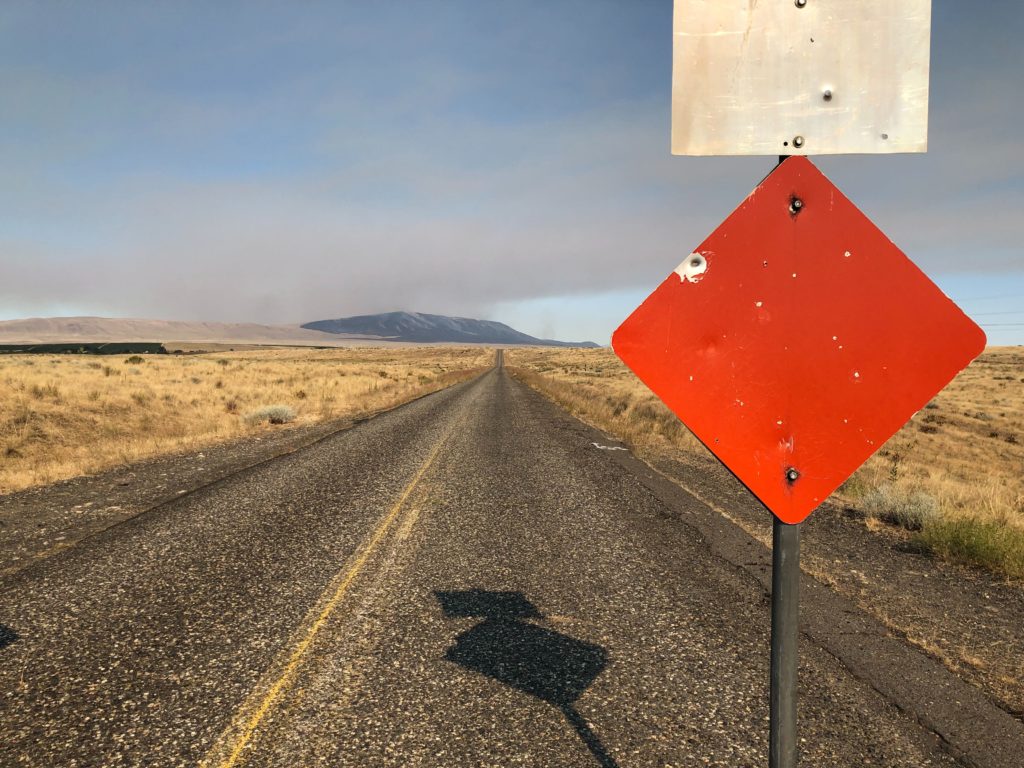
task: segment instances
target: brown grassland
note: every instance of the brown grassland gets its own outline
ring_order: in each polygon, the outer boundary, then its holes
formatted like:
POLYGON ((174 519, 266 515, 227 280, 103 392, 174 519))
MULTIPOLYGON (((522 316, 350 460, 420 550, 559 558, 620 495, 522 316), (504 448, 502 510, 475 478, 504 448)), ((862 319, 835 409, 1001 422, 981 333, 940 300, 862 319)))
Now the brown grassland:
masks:
MULTIPOLYGON (((912 419, 836 492, 835 501, 863 512, 867 527, 896 526, 906 529, 921 547, 947 559, 983 566, 1016 580, 1024 577, 1024 348, 990 348, 912 419)), ((507 352, 506 362, 520 378, 581 418, 630 444, 642 458, 669 452, 710 455, 678 420, 608 349, 528 349, 507 352)))
POLYGON ((493 351, 480 348, 432 347, 383 349, 362 347, 331 349, 269 349, 180 356, 0 355, 0 494, 103 470, 166 453, 190 450, 290 423, 299 424, 358 416, 398 404, 470 376, 491 363, 493 351))

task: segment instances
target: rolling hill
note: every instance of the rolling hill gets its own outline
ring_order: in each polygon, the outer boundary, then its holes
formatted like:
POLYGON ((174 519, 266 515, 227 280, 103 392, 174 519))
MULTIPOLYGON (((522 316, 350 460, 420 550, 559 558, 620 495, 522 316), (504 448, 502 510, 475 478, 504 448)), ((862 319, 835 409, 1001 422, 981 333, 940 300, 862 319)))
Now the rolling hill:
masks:
POLYGON ((400 311, 394 312, 317 321, 302 324, 301 328, 332 334, 345 334, 359 336, 372 336, 393 341, 420 343, 472 343, 570 347, 599 347, 595 342, 568 342, 537 338, 516 330, 501 322, 400 311))
POLYGON ((303 329, 296 325, 291 326, 242 323, 197 322, 97 317, 57 317, 53 318, 34 318, 0 321, 0 343, 28 343, 164 341, 257 344, 337 345, 345 340, 341 337, 303 329))
POLYGON ((574 343, 535 338, 498 322, 404 312, 389 313, 311 322, 303 325, 277 325, 92 317, 32 318, 0 321, 0 344, 30 343, 103 342, 167 342, 276 345, 340 346, 391 343, 415 344, 434 343, 563 346, 599 346, 591 342, 574 343))

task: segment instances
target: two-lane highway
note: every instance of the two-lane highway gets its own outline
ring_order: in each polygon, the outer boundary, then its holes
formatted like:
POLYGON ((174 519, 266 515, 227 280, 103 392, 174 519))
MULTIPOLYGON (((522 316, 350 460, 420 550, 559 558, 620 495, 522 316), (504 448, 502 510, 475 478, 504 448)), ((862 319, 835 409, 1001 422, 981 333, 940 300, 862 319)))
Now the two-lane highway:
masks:
MULTIPOLYGON (((13 637, 0 650, 0 765, 67 766, 760 766, 766 755, 768 607, 762 588, 747 572, 713 555, 686 520, 687 507, 671 508, 543 398, 514 381, 500 365, 484 376, 379 416, 297 453, 250 469, 110 530, 17 574, 0 585, 0 622, 13 637)), ((958 766, 933 734, 894 707, 825 652, 807 643, 802 652, 804 765, 958 766)))

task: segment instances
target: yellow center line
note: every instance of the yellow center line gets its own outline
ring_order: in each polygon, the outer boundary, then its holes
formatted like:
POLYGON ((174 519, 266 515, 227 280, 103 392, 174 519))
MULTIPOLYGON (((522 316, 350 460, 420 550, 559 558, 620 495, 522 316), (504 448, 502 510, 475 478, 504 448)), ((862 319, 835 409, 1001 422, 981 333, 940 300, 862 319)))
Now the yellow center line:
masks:
POLYGON ((447 437, 447 433, 439 441, 399 498, 380 522, 356 559, 334 577, 319 601, 324 606, 301 634, 302 639, 289 654, 276 679, 261 697, 258 692, 264 687, 260 685, 241 707, 232 724, 208 753, 200 765, 221 768, 233 768, 239 764, 243 753, 262 721, 291 686, 315 637, 341 602, 359 572, 384 539, 386 534, 406 502, 436 458, 447 437), (226 756, 218 759, 217 754, 226 756))

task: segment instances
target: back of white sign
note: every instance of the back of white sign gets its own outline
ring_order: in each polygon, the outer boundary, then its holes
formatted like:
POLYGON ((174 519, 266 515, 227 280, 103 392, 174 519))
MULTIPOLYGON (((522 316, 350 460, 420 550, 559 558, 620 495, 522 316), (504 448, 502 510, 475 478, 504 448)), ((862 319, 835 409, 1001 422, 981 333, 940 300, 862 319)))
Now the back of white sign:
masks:
POLYGON ((927 148, 928 83, 931 0, 675 0, 672 129, 672 152, 683 155, 748 155, 924 152, 927 148))

